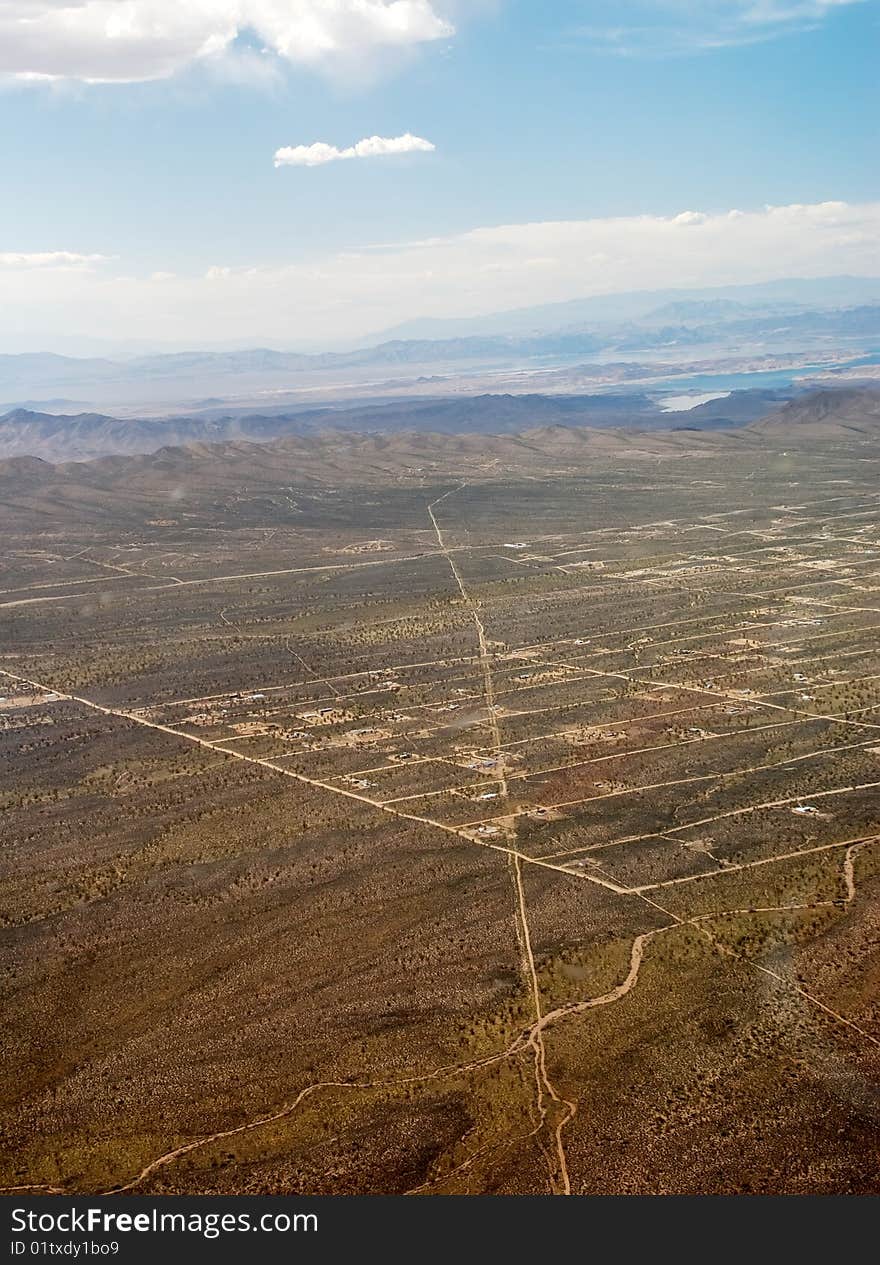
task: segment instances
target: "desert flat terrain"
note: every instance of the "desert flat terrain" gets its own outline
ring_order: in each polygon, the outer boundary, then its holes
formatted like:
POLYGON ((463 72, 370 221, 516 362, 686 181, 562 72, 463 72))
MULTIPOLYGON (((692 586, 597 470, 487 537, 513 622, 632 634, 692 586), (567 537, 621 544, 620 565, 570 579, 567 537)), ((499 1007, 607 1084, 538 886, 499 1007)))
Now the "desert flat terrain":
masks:
POLYGON ((0 721, 4 994, 3 1185, 73 1192, 570 1193, 877 1193, 878 1163, 880 836, 880 433, 872 394, 798 400, 764 421, 725 434, 539 430, 513 436, 342 436, 200 446, 58 466, 23 457, 0 466, 0 721))

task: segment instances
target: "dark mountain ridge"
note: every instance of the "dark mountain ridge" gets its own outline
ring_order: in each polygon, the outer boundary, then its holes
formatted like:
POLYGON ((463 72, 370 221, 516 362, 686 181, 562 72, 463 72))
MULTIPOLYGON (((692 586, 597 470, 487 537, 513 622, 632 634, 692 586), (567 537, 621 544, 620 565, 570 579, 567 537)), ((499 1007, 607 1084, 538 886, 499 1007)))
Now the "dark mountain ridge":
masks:
POLYGON ((286 412, 122 419, 101 413, 51 414, 16 408, 0 418, 0 458, 31 455, 54 461, 91 459, 102 455, 147 453, 167 446, 242 440, 265 443, 285 435, 308 435, 322 430, 388 432, 405 430, 457 434, 492 434, 517 433, 541 425, 558 424, 573 427, 672 429, 681 424, 692 428, 743 425, 791 395, 790 391, 741 391, 682 412, 664 412, 653 398, 641 393, 557 396, 494 394, 411 400, 346 408, 325 408, 286 412))
POLYGON ((733 447, 756 454, 779 449, 797 436, 820 452, 831 443, 880 444, 880 388, 815 391, 782 406, 757 423, 720 432, 685 428, 659 429, 574 427, 553 422, 509 433, 444 433, 401 429, 393 432, 322 431, 284 436, 263 444, 241 439, 166 446, 148 454, 106 456, 92 461, 54 464, 29 456, 0 461, 0 496, 12 507, 24 497, 50 514, 66 504, 101 514, 122 511, 130 498, 162 503, 176 515, 178 503, 215 504, 216 498, 242 490, 299 486, 332 487, 429 480, 495 470, 547 477, 589 467, 594 460, 615 457, 674 458, 680 454, 716 456, 733 447))

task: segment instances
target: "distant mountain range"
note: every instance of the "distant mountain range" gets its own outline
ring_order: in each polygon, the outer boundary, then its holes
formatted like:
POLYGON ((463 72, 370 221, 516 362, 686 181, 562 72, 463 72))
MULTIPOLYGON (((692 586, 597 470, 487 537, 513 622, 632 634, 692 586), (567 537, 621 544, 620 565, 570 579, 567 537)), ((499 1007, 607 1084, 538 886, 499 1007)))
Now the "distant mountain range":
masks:
POLYGON ((197 376, 219 378, 261 374, 295 374, 310 370, 342 369, 388 365, 417 365, 464 360, 483 361, 586 356, 599 352, 636 351, 685 343, 716 343, 725 338, 775 334, 880 337, 880 304, 828 310, 752 313, 745 305, 690 302, 655 309, 638 322, 632 321, 611 327, 572 327, 528 335, 460 336, 443 339, 391 340, 353 351, 306 354, 261 348, 227 352, 205 351, 169 353, 118 360, 102 358, 81 359, 48 353, 0 355, 0 392, 162 379, 177 381, 197 376))
POLYGON ((376 343, 397 339, 447 339, 456 337, 504 335, 547 332, 583 325, 609 324, 663 320, 694 319, 675 314, 675 309, 703 308, 702 320, 722 320, 732 315, 773 310, 790 312, 811 309, 829 309, 880 304, 880 277, 831 276, 822 278, 784 279, 768 282, 718 287, 670 289, 607 294, 465 318, 423 318, 402 323, 378 333, 372 341, 376 343), (673 311, 663 318, 664 309, 673 311))
POLYGON ((393 380, 404 373, 463 372, 463 367, 515 366, 539 361, 576 363, 579 357, 609 359, 619 354, 668 352, 677 355, 688 347, 726 349, 730 353, 756 346, 771 352, 828 347, 832 340, 846 347, 874 349, 880 341, 880 279, 834 278, 710 291, 665 291, 602 297, 464 321, 415 322, 397 331, 442 331, 442 336, 397 336, 351 350, 308 353, 261 348, 227 351, 189 351, 112 359, 105 357, 77 358, 44 352, 0 356, 0 398, 11 406, 30 401, 49 411, 49 399, 79 399, 94 404, 141 407, 145 402, 223 400, 237 394, 252 397, 315 385, 327 391, 363 380, 374 394, 377 384, 364 376, 376 370, 393 380))
POLYGON ((744 425, 790 397, 791 391, 764 390, 735 392, 683 412, 663 412, 647 394, 619 394, 556 396, 487 394, 479 396, 402 401, 391 404, 273 414, 122 419, 98 413, 52 414, 17 408, 0 417, 0 458, 30 455, 54 461, 87 460, 106 455, 147 453, 166 446, 214 443, 228 441, 268 442, 285 435, 306 435, 334 431, 392 433, 404 431, 455 434, 514 434, 537 426, 556 425, 581 428, 701 429, 744 425))

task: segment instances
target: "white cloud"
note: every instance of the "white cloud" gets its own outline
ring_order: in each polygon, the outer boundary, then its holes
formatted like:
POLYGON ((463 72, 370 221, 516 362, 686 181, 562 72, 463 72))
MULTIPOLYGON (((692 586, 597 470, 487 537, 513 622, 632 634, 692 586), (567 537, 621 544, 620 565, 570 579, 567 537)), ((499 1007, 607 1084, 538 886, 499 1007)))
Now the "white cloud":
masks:
POLYGON ((435 147, 431 142, 409 133, 397 137, 389 138, 374 136, 365 138, 348 147, 341 149, 324 142, 280 148, 275 153, 274 164, 276 168, 284 166, 298 166, 313 167, 341 160, 434 151, 435 147))
POLYGON ((110 280, 106 268, 91 271, 10 270, 4 277, 0 338, 69 327, 84 335, 197 343, 219 341, 290 343, 364 336, 405 319, 423 316, 464 316, 626 290, 695 287, 842 274, 880 276, 880 203, 827 202, 708 213, 691 210, 668 216, 653 215, 501 225, 376 249, 369 246, 291 263, 231 267, 220 262, 197 275, 177 275, 158 285, 148 277, 110 280))
POLYGON ((615 7, 613 21, 605 20, 608 10, 603 0, 587 0, 583 7, 584 21, 576 33, 590 45, 626 55, 671 55, 760 42, 799 30, 812 29, 836 11, 866 0, 624 0, 615 7))
POLYGON ((286 62, 317 66, 331 61, 350 62, 384 48, 402 47, 453 35, 454 27, 436 11, 431 0, 0 0, 0 73, 26 79, 73 79, 88 82, 127 82, 165 78, 191 64, 229 52, 240 36, 252 37, 261 46, 286 62))
POLYGON ((82 268, 105 260, 109 257, 98 254, 83 254, 69 251, 25 252, 6 251, 0 253, 0 267, 14 269, 55 268, 82 268))

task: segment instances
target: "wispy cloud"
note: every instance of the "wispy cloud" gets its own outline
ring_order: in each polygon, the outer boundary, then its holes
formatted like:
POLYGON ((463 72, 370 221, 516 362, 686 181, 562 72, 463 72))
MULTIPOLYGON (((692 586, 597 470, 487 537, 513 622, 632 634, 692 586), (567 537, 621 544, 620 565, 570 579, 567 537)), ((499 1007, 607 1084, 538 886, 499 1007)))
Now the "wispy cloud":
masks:
POLYGON ((166 78, 194 63, 228 56, 243 36, 281 61, 319 67, 335 61, 350 65, 380 49, 399 48, 452 36, 455 27, 438 13, 430 0, 165 0, 2 0, 0 7, 0 73, 22 79, 69 79, 95 83, 147 81, 166 78))
POLYGON ((0 253, 0 267, 13 269, 56 268, 83 268, 106 260, 110 257, 99 254, 85 254, 67 251, 24 252, 6 251, 0 253))
POLYGON ((421 152, 431 152, 435 150, 434 143, 409 133, 396 137, 388 138, 375 135, 361 140, 350 146, 342 148, 323 142, 280 148, 275 152, 274 167, 292 166, 313 167, 337 161, 421 152))
POLYGON ((815 28, 835 12, 867 0, 624 0, 615 7, 612 21, 607 18, 608 8, 598 0, 589 0, 583 5, 584 20, 573 32, 578 39, 593 47, 628 56, 668 56, 757 43, 796 32, 815 28))

